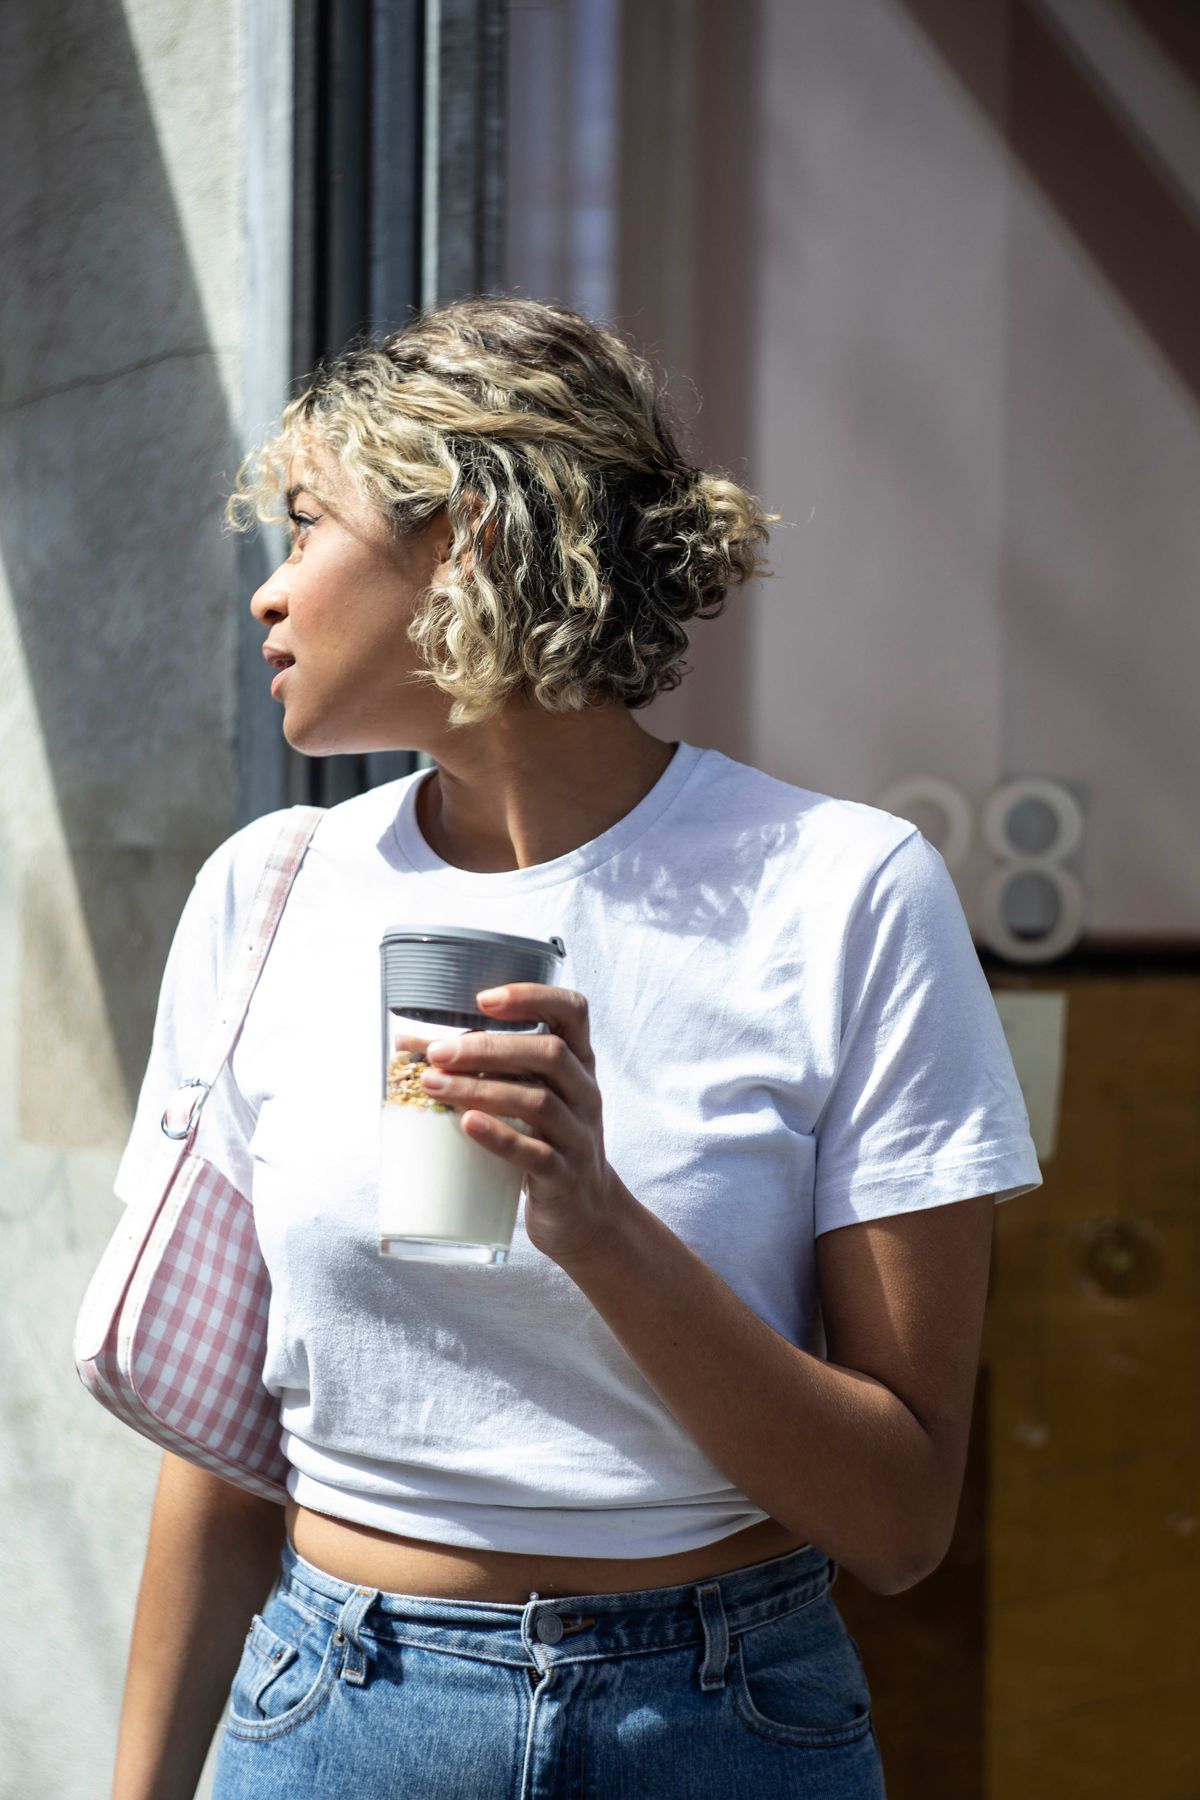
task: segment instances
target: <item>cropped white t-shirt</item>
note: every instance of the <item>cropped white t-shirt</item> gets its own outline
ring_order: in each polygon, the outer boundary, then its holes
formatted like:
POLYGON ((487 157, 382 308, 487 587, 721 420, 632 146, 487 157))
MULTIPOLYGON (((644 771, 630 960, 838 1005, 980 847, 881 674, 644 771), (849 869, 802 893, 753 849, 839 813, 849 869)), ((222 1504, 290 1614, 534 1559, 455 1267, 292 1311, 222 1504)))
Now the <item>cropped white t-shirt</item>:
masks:
MULTIPOLYGON (((381 1074, 379 941, 388 926, 429 920, 565 941, 567 956, 556 981, 587 995, 608 1156, 619 1177, 781 1335, 814 1349, 814 1239, 828 1229, 993 1192, 1000 1202, 1038 1187, 1042 1180, 1011 1055, 954 886, 940 855, 907 820, 791 785, 715 751, 680 742, 660 780, 632 811, 599 837, 550 862, 511 872, 466 872, 442 861, 422 839, 413 803, 425 769, 329 808, 308 847, 234 1053, 204 1107, 195 1147, 251 1199, 272 1287, 265 1383, 279 1398, 292 1496, 311 1508, 411 1537, 503 1551, 617 1557, 658 1556, 706 1545, 763 1518, 678 1425, 577 1286, 517 1229, 512 1260, 500 1268, 413 1264, 380 1257, 375 1223, 381 1074)), ((127 1202, 161 1179, 179 1151, 159 1130, 166 1097, 197 1065, 237 934, 283 814, 270 813, 234 833, 200 867, 166 962, 149 1065, 114 1189, 127 1202)))

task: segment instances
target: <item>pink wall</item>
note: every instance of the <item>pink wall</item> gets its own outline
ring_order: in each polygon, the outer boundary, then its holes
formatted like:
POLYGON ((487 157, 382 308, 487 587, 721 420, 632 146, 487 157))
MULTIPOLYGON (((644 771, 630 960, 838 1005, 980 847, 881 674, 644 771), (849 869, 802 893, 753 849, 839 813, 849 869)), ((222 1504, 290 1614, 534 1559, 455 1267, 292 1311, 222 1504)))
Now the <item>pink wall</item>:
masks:
MULTIPOLYGON (((873 803, 894 780, 921 771, 954 780, 975 806, 1005 777, 1036 773, 1062 779, 1084 800, 1088 831, 1079 860, 1091 933, 1194 937, 1200 929, 1200 744, 1193 693, 1200 661, 1200 418, 1200 342, 1194 323, 1200 208, 1200 59, 1196 44, 1158 34, 1171 9, 980 0, 963 9, 934 0, 765 0, 732 8, 717 0, 629 0, 619 18, 621 51, 613 116, 617 320, 672 371, 702 458, 729 467, 786 516, 774 537, 775 580, 732 598, 724 618, 696 626, 692 676, 644 715, 657 734, 709 743, 803 786, 873 803)), ((991 857, 980 848, 958 874, 969 916, 991 857)), ((559 296, 572 299, 570 262, 556 271, 559 296)))

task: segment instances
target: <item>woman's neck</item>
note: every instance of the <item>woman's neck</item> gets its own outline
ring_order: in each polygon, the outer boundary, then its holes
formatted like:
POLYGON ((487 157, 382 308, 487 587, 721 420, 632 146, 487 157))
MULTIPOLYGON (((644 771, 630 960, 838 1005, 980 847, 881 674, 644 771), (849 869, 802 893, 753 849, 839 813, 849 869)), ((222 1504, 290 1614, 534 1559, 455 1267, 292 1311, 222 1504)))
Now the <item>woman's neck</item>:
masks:
POLYGON ((452 733, 445 745, 431 750, 438 767, 418 785, 416 820, 427 845, 445 862, 469 872, 506 872, 548 862, 598 837, 634 809, 658 782, 672 759, 674 745, 655 738, 638 725, 622 703, 575 714, 549 714, 542 709, 507 711, 501 719, 452 733))

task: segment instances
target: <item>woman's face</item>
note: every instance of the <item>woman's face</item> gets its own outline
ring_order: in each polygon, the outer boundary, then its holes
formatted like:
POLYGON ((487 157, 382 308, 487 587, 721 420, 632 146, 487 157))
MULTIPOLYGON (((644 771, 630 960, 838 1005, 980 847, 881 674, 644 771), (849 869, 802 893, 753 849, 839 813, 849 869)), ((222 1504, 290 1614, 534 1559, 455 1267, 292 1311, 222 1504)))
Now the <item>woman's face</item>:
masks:
MULTIPOLYGON (((315 446, 302 458, 292 458, 286 478, 291 527, 291 552, 251 598, 251 613, 265 628, 271 645, 296 659, 280 678, 274 696, 284 707, 283 733, 292 748, 314 755, 422 748, 426 730, 443 717, 450 701, 430 684, 411 679, 418 662, 406 631, 418 600, 442 568, 451 535, 444 508, 422 528, 396 540, 381 519, 340 479, 335 459, 315 446)), ((264 661, 264 680, 270 685, 276 674, 264 661)))

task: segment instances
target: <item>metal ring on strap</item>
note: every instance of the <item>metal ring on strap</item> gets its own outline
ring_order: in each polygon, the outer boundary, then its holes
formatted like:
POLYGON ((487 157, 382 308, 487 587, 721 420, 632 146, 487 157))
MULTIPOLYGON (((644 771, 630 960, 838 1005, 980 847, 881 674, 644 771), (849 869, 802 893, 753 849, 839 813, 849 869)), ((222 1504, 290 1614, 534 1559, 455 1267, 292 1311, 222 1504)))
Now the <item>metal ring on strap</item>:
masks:
POLYGON ((197 1105, 194 1099, 190 1109, 186 1125, 179 1129, 168 1128, 167 1120, 171 1102, 182 1089, 190 1087, 203 1089, 205 1098, 210 1090, 210 1084, 202 1078, 194 1077, 181 1082, 174 1091, 164 1110, 160 1124, 160 1128, 165 1136, 173 1140, 182 1140, 189 1135, 193 1127, 197 1109, 197 1105))

